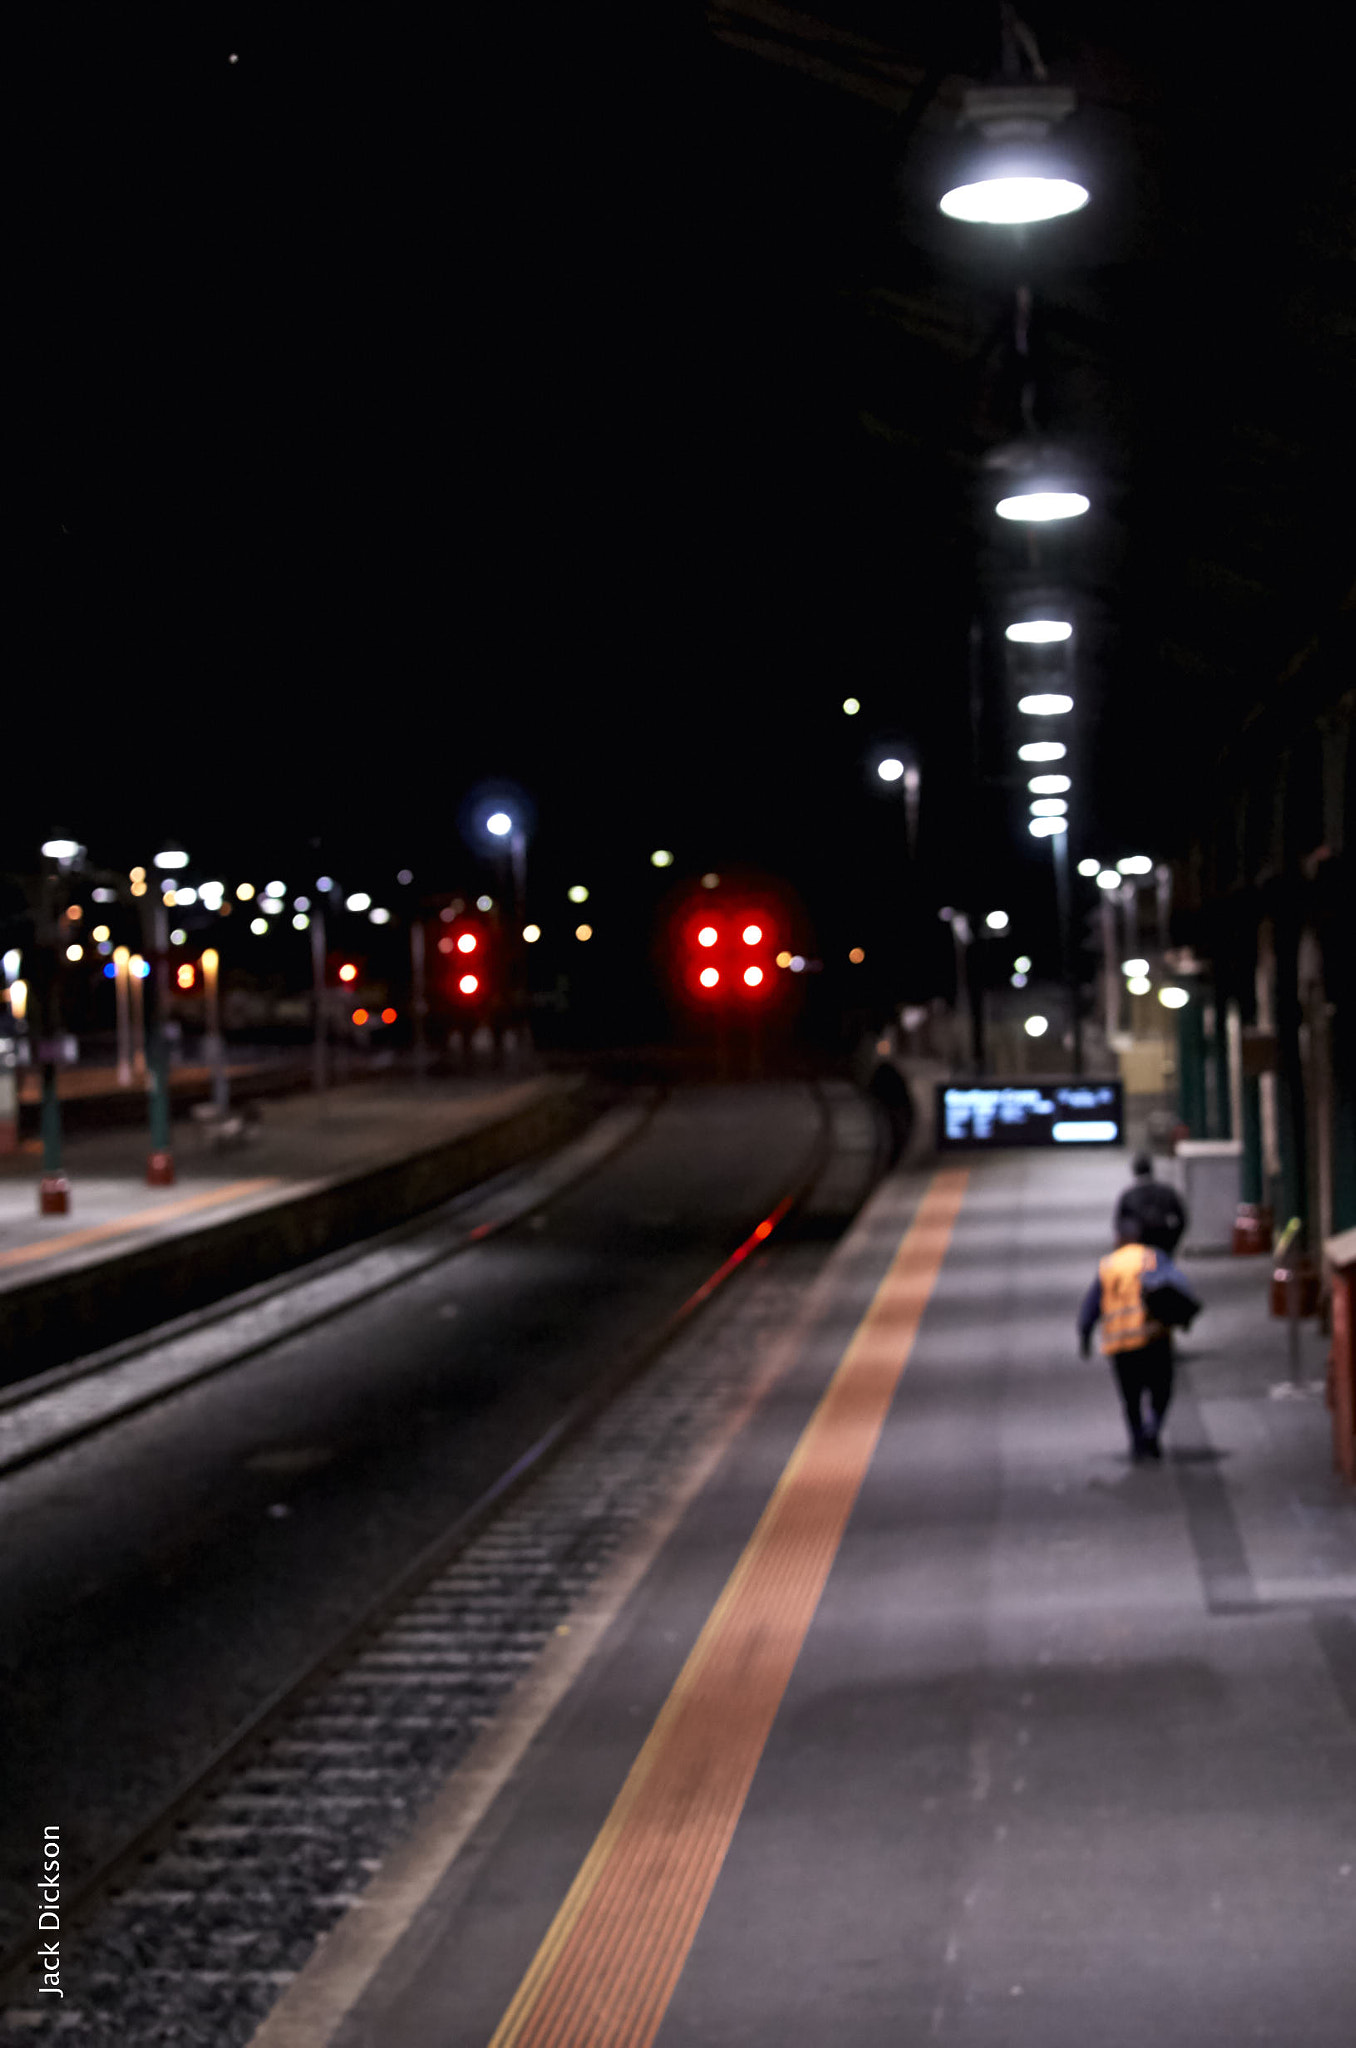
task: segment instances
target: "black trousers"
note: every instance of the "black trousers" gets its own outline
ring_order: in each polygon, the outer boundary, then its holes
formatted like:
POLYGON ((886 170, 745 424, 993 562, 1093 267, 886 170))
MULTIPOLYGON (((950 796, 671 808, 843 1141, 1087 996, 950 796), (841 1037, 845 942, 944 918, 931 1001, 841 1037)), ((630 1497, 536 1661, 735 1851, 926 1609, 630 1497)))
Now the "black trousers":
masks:
POLYGON ((1172 1397, 1173 1371, 1172 1337, 1164 1334, 1139 1348, 1111 1354, 1132 1441, 1137 1444, 1148 1435, 1157 1435, 1172 1397), (1149 1407, 1147 1422, 1143 1414, 1143 1403, 1147 1394, 1149 1407))

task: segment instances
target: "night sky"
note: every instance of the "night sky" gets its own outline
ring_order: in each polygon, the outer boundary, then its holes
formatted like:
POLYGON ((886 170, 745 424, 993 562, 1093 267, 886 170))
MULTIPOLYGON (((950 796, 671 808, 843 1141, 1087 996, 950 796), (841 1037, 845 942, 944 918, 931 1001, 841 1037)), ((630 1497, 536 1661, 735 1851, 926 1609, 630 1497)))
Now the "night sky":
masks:
MULTIPOLYGON (((962 231, 930 213, 927 127, 902 154, 899 115, 721 41, 696 16, 676 29, 567 11, 508 18, 310 17, 197 9, 144 21, 79 9, 51 25, 35 80, 37 286, 31 294, 43 457, 24 674, 12 699, 4 865, 21 869, 49 831, 70 831, 111 867, 146 858, 153 834, 177 832, 207 870, 303 883, 314 863, 366 888, 407 864, 428 890, 459 888, 479 872, 457 824, 468 791, 501 777, 535 803, 530 908, 551 916, 570 880, 590 883, 597 915, 645 923, 659 890, 648 851, 671 846, 679 875, 746 862, 792 880, 825 949, 907 950, 899 994, 939 987, 947 957, 938 904, 1008 905, 1034 948, 1053 941, 1048 850, 1027 838, 1005 722, 991 599, 1016 564, 974 528, 978 459, 1012 425, 1003 264, 948 246, 962 231), (902 812, 871 772, 886 747, 914 747, 923 769, 923 847, 907 881, 902 812), (968 634, 987 618, 975 729, 968 634)), ((1271 172, 1266 219, 1240 224, 1222 188, 1177 205, 1198 94, 1201 160, 1238 130, 1231 93, 1201 94, 1213 62, 1241 89, 1257 83, 1260 54, 1155 44, 1153 20, 1103 9, 1103 117, 1086 128, 1105 186, 1063 248, 1035 256, 1042 403, 1069 443, 1109 475, 1081 564, 1084 729, 1073 851, 1169 853, 1216 705, 1262 687, 1337 574, 1339 549, 1292 521, 1333 383, 1295 396, 1248 251, 1321 245, 1333 209, 1290 218, 1304 166, 1271 172), (1275 468, 1270 568, 1254 566, 1266 628, 1204 629, 1216 579, 1248 575, 1187 528, 1166 450, 1184 432, 1200 493, 1228 500, 1215 446, 1267 359, 1287 420, 1240 418, 1275 468), (1164 644, 1200 671, 1192 702, 1164 644), (1181 739, 1164 768, 1163 719, 1181 739)), ((821 14, 973 79, 993 66, 992 9, 830 7, 821 14)), ((1307 144, 1329 195, 1338 141, 1313 113, 1313 50, 1301 41, 1267 118, 1307 144)), ((1078 76, 1076 9, 1033 14, 1051 65, 1078 76)))

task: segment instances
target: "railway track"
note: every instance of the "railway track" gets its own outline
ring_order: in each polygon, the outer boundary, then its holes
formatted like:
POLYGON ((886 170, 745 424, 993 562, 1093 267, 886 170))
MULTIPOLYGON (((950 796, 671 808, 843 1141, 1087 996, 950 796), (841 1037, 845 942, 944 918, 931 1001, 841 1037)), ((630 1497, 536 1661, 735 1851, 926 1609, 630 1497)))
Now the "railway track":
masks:
MULTIPOLYGON (((11 1957, 0 1990, 25 2038, 123 2048, 230 2048, 242 2044, 467 1751, 477 1734, 636 1528, 656 1512, 678 1469, 736 1399, 745 1369, 716 1344, 698 1341, 693 1321, 822 1181, 845 1121, 870 1114, 847 1091, 832 1107, 821 1094, 817 1137, 779 1201, 662 1325, 608 1369, 342 1636, 286 1683, 139 1832, 110 1855, 62 1909, 65 1928, 80 1927, 78 1987, 58 2015, 39 2009, 28 1955, 11 1957), (663 1353, 663 1372, 644 1371, 663 1353)), ((884 1163, 879 1150, 865 1181, 884 1163)))

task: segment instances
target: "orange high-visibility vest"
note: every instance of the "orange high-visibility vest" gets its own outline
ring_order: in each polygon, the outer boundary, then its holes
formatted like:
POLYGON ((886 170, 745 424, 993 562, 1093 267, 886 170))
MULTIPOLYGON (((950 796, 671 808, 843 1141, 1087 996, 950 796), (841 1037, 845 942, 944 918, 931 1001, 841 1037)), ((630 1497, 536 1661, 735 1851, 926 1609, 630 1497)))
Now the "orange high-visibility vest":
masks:
POLYGON ((1154 1269, 1156 1262, 1154 1251, 1141 1244, 1125 1244, 1099 1262, 1101 1289, 1101 1351, 1108 1354, 1139 1348, 1164 1334, 1164 1327, 1147 1315, 1144 1303, 1142 1285, 1143 1276, 1154 1269))

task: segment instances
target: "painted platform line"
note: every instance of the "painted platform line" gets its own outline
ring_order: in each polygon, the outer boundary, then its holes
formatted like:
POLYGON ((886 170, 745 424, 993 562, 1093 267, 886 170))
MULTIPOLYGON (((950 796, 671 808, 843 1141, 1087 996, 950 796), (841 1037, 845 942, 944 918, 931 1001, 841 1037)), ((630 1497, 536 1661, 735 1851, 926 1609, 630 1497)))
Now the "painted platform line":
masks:
POLYGON ((191 1196, 175 1199, 102 1224, 72 1230, 0 1252, 0 1268, 10 1267, 141 1230, 153 1229, 186 1215, 283 1186, 280 1176, 264 1176, 232 1182, 191 1196))
POLYGON ((495 2034, 490 2048, 648 2048, 659 2029, 723 1862, 770 1729, 817 1605, 948 1247, 967 1181, 963 1170, 937 1173, 803 1434, 574 1883, 495 2034))

